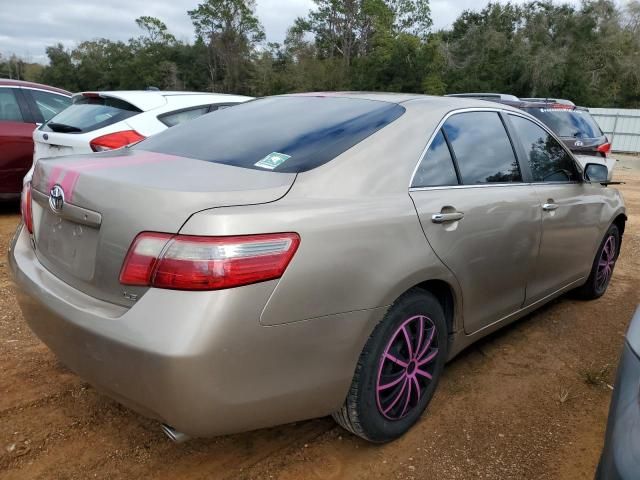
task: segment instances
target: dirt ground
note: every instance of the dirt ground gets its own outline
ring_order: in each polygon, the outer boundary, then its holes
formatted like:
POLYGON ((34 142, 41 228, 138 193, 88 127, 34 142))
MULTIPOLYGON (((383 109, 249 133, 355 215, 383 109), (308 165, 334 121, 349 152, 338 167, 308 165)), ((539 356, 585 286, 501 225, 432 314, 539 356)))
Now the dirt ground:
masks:
MULTIPOLYGON (((131 412, 104 397, 62 366, 28 329, 15 302, 4 252, 0 257, 0 479, 131 479, 135 478, 180 479, 476 479, 592 479, 602 444, 611 388, 624 333, 640 295, 640 158, 628 158, 618 164, 616 178, 628 182, 620 187, 626 198, 629 216, 622 252, 607 294, 596 302, 580 302, 565 296, 470 348, 449 364, 434 399, 419 424, 405 437, 387 446, 373 446, 343 432, 329 417, 240 435, 172 444, 161 432, 158 424, 131 412)), ((18 220, 17 206, 0 206, 0 251, 5 252, 18 220)))

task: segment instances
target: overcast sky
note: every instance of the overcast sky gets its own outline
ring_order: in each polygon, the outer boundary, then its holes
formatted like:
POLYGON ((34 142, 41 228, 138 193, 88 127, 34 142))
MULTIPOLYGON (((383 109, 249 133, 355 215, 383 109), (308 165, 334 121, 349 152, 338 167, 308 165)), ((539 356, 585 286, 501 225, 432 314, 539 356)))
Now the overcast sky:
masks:
MULTIPOLYGON (((0 0, 0 53, 7 55, 13 53, 32 61, 46 63, 45 47, 60 42, 70 48, 82 41, 102 37, 114 40, 126 40, 141 33, 134 21, 139 16, 146 15, 158 17, 166 23, 169 29, 179 40, 192 40, 193 29, 186 12, 199 4, 200 0, 0 0)), ((305 15, 313 4, 311 0, 257 0, 257 14, 265 29, 268 41, 282 42, 288 28, 296 17, 305 15)), ((448 27, 464 9, 481 9, 489 0, 431 0, 432 18, 436 29, 448 27)), ((565 0, 577 5, 580 0, 565 0)), ((526 0, 515 0, 517 4, 526 0)))

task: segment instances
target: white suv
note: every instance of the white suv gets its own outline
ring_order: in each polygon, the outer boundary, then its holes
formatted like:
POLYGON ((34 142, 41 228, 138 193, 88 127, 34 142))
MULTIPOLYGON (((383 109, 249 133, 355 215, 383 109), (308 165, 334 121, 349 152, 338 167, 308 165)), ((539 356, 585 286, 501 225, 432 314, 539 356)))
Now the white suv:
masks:
POLYGON ((251 97, 210 93, 182 92, 169 92, 153 90, 137 91, 84 92, 73 95, 73 104, 52 118, 33 133, 34 147, 34 163, 41 158, 102 151, 123 147, 132 144, 182 122, 219 109, 250 100, 251 97))

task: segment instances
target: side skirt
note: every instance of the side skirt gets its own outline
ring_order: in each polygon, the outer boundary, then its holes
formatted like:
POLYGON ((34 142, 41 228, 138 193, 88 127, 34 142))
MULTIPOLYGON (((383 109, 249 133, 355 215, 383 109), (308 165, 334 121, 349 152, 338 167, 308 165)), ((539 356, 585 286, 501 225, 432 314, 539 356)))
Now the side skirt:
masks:
POLYGON ((585 282, 585 277, 581 277, 558 290, 529 305, 518 310, 492 323, 473 333, 468 335, 463 332, 458 333, 454 338, 451 344, 448 361, 452 360, 456 356, 463 350, 478 340, 521 318, 536 310, 545 304, 563 294, 579 286, 585 282))

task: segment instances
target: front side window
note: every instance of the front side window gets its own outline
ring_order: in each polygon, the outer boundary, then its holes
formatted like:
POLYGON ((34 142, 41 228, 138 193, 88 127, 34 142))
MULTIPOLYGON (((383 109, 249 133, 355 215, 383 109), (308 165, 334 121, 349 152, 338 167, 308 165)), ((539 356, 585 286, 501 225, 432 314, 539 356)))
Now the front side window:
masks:
POLYGON ((556 182, 579 181, 579 174, 573 159, 560 144, 557 140, 542 128, 531 121, 519 116, 511 115, 510 117, 519 139, 525 151, 534 182, 556 182))
POLYGON ((452 115, 442 127, 453 150, 463 184, 508 183, 522 181, 520 170, 510 141, 498 112, 470 112, 452 115))
POLYGON ((457 185, 458 183, 455 169, 449 148, 441 130, 439 130, 428 149, 416 172, 411 187, 429 187, 438 186, 457 185))
POLYGON ((49 120, 72 104, 71 98, 61 95, 35 90, 31 90, 30 92, 35 103, 45 122, 49 120))
POLYGON ((15 93, 11 88, 0 88, 0 121, 15 122, 23 122, 23 119, 15 93))

